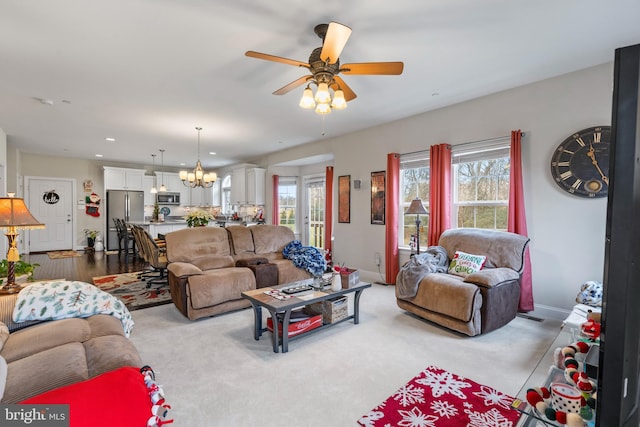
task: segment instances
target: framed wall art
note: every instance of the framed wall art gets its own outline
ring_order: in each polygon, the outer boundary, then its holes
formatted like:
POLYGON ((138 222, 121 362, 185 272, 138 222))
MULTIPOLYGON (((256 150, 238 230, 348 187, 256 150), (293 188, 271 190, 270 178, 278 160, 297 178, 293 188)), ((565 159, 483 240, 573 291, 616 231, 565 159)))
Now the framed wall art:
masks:
POLYGON ((338 223, 350 223, 350 190, 351 182, 350 175, 344 175, 338 177, 338 223))
POLYGON ((385 171, 371 172, 371 224, 376 224, 385 225, 385 171))

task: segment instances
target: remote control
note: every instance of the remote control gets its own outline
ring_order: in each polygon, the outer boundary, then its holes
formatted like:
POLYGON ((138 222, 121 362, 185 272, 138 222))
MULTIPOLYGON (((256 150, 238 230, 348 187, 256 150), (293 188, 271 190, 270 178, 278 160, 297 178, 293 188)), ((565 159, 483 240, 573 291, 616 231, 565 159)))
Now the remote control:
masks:
POLYGON ((302 284, 304 285, 298 285, 284 289, 282 289, 282 292, 286 294, 292 294, 307 291, 312 289, 311 285, 306 284, 302 284))

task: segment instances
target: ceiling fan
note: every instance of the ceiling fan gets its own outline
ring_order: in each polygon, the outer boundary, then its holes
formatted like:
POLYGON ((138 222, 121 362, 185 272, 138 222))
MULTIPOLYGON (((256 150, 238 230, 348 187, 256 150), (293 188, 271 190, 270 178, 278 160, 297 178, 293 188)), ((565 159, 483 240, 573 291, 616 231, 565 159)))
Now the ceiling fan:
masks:
MULTIPOLYGON (((340 64, 339 57, 352 31, 348 26, 335 22, 327 24, 319 24, 314 29, 315 34, 323 40, 322 46, 313 50, 307 63, 300 61, 262 53, 253 51, 246 51, 245 56, 272 61, 305 68, 312 74, 303 76, 275 91, 273 95, 283 95, 306 83, 307 87, 304 94, 311 96, 310 84, 317 84, 319 92, 326 89, 326 94, 328 98, 328 87, 334 91, 334 97, 343 97, 346 102, 355 99, 357 95, 344 81, 338 74, 367 75, 400 75, 403 71, 403 62, 375 62, 340 64)), ((318 92, 315 101, 318 102, 318 92)), ((325 98, 324 102, 329 106, 325 98)), ((306 108, 313 108, 314 105, 306 108)), ((346 103, 341 107, 346 107, 346 103)))

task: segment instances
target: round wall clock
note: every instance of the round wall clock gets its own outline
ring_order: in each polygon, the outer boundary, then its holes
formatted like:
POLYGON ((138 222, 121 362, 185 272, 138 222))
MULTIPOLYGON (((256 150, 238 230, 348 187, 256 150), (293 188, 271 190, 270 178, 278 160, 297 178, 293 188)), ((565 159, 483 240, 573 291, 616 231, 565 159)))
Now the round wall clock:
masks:
POLYGON ((609 181, 608 173, 609 159, 610 126, 599 126, 584 129, 567 137, 556 149, 551 160, 551 174, 560 188, 573 195, 586 198, 594 198, 607 197, 609 181))

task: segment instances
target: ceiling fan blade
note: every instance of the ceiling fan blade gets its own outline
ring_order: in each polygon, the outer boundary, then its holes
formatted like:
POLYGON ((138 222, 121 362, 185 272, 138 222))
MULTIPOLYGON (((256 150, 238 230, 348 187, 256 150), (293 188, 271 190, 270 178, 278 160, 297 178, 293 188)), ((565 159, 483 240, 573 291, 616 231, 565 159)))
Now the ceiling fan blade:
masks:
POLYGON ((352 32, 351 28, 336 22, 331 22, 328 26, 327 32, 323 42, 323 46, 320 57, 323 61, 329 61, 330 65, 336 63, 344 47, 352 32))
POLYGON ((308 76, 303 76, 292 82, 273 92, 274 95, 283 95, 300 86, 307 82, 308 80, 312 79, 312 75, 306 75, 308 76))
POLYGON ((270 61, 282 63, 290 65, 308 68, 310 67, 308 63, 306 63, 299 61, 272 55, 262 53, 253 51, 247 51, 245 54, 246 56, 270 61))
POLYGON ((403 62, 371 62, 369 63, 354 63, 341 65, 340 72, 344 74, 365 75, 400 75, 403 71, 403 62))
POLYGON ((342 89, 346 101, 348 102, 356 98, 357 96, 353 90, 338 76, 334 76, 334 83, 331 84, 331 87, 334 91, 338 89, 342 89))

